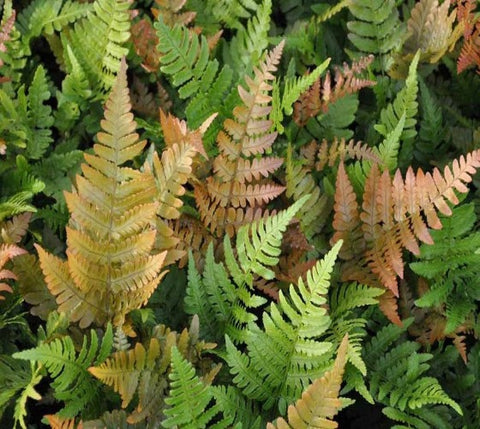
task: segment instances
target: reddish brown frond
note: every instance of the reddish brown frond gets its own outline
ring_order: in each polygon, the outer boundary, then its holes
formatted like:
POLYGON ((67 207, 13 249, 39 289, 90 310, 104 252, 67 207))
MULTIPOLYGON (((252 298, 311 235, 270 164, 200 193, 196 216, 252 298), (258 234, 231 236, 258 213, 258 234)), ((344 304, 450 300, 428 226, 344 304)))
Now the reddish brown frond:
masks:
POLYGON ((332 240, 336 241, 341 238, 345 241, 340 256, 348 262, 344 271, 344 279, 355 280, 375 286, 379 282, 395 296, 398 296, 397 277, 403 278, 404 269, 403 250, 406 249, 415 254, 419 253, 418 240, 428 244, 434 243, 427 228, 441 229, 442 225, 438 216, 438 212, 448 216, 452 213, 450 206, 459 202, 455 192, 465 193, 469 190, 466 185, 472 180, 472 176, 480 165, 480 149, 459 158, 452 163, 452 167, 446 166, 442 172, 436 168, 430 173, 425 173, 420 169, 415 173, 409 167, 404 180, 398 169, 392 179, 386 169, 382 174, 376 164, 372 166, 365 183, 361 214, 357 215, 358 207, 353 189, 341 163, 338 170, 335 199, 335 213, 333 225, 335 232, 332 240), (364 249, 359 246, 359 235, 364 241, 364 249), (365 269, 369 269, 376 279, 371 278, 365 269))
POLYGON ((267 55, 266 59, 258 68, 254 68, 254 77, 245 76, 246 88, 239 84, 238 90, 242 103, 233 109, 233 119, 226 119, 217 137, 217 142, 220 152, 213 162, 213 175, 206 178, 204 183, 195 185, 195 197, 200 216, 206 227, 215 235, 226 233, 232 236, 238 227, 252 219, 262 217, 265 205, 283 192, 285 188, 268 179, 283 163, 283 158, 260 156, 270 149, 278 133, 271 133, 272 122, 268 119, 271 109, 271 95, 273 75, 277 68, 285 42, 282 42, 267 55))
POLYGON ((49 424, 52 429, 83 429, 83 423, 80 421, 77 425, 74 418, 63 418, 56 415, 45 415, 44 417, 46 418, 49 424))
POLYGON ((458 74, 473 65, 477 68, 477 73, 480 73, 480 21, 475 12, 478 3, 474 0, 457 0, 457 18, 460 24, 463 25, 463 33, 464 39, 460 54, 457 63, 457 72, 458 74))
POLYGON ((130 30, 134 49, 136 54, 140 57, 142 61, 141 66, 147 71, 151 73, 157 72, 159 67, 160 55, 159 51, 156 48, 159 42, 156 32, 151 22, 147 19, 143 18, 132 25, 130 30))
POLYGON ((7 292, 12 293, 13 291, 11 287, 6 283, 1 282, 3 280, 16 280, 16 276, 11 270, 4 269, 4 265, 10 260, 15 257, 26 253, 26 251, 17 246, 13 244, 0 244, 0 301, 5 299, 1 292, 7 292))
POLYGON ((167 25, 172 26, 175 24, 186 25, 192 22, 196 15, 196 12, 191 11, 181 12, 181 9, 185 6, 186 0, 155 0, 154 6, 152 9, 152 13, 156 20, 161 15, 163 20, 167 25))
POLYGON ((370 161, 374 163, 381 164, 381 160, 371 147, 359 141, 355 142, 352 138, 348 143, 343 138, 339 140, 336 137, 331 143, 324 139, 318 146, 317 160, 314 167, 319 171, 322 171, 327 165, 331 167, 337 164, 339 160, 344 161, 348 159, 354 159, 370 161))
POLYGON ((398 303, 396 298, 391 291, 387 290, 386 292, 379 297, 379 307, 383 314, 393 323, 401 327, 403 324, 398 314, 398 303))
POLYGON ((335 243, 341 239, 344 240, 344 244, 340 250, 339 256, 346 260, 353 258, 354 254, 352 253, 353 245, 352 241, 356 241, 356 237, 353 235, 358 229, 360 222, 358 205, 354 191, 344 167, 343 161, 341 162, 337 174, 335 196, 334 213, 333 226, 335 230, 331 243, 335 243))

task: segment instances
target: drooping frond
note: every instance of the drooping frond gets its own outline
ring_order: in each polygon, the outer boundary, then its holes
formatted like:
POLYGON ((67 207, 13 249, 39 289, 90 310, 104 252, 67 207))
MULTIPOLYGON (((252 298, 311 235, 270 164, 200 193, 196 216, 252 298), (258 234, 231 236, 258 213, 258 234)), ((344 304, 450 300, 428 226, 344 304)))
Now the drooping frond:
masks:
POLYGON ((96 0, 93 4, 93 10, 89 10, 86 18, 76 22, 73 30, 62 33, 64 45, 70 47, 73 53, 87 76, 92 89, 97 89, 102 93, 107 93, 114 84, 115 76, 120 70, 121 58, 127 55, 128 50, 124 45, 130 36, 130 21, 129 10, 130 2, 126 0, 96 0))
POLYGON ((240 352, 229 339, 226 344, 227 348, 226 360, 234 377, 234 382, 249 398, 262 401, 266 409, 276 405, 282 410, 299 396, 302 392, 315 378, 320 377, 330 364, 332 343, 324 340, 325 332, 329 328, 331 321, 326 309, 327 297, 330 277, 341 242, 337 243, 333 249, 307 273, 305 283, 300 277, 297 287, 291 285, 287 295, 280 291, 278 304, 271 304, 269 312, 263 312, 263 329, 252 324, 245 340, 247 353, 240 352))
POLYGON ((296 123, 300 126, 305 126, 310 118, 317 116, 321 112, 325 113, 329 110, 329 106, 349 94, 357 93, 362 88, 375 85, 375 82, 358 76, 374 61, 374 56, 370 55, 361 58, 357 61, 352 62, 351 66, 346 63, 341 67, 335 67, 333 79, 335 82, 332 86, 332 76, 330 72, 327 72, 323 82, 318 78, 309 89, 302 94, 294 105, 294 113, 293 117, 296 123))
POLYGON ((398 45, 402 43, 406 29, 400 20, 395 0, 375 0, 371 1, 357 0, 352 0, 349 4, 349 9, 355 20, 347 22, 347 27, 349 31, 348 37, 358 51, 354 55, 359 55, 367 53, 377 56, 372 66, 376 69, 385 71, 389 69, 391 64, 391 53, 398 45))
POLYGON ((397 276, 403 278, 404 263, 402 255, 404 248, 417 255, 419 251, 418 240, 431 245, 433 241, 428 228, 438 229, 442 227, 437 211, 449 217, 452 213, 449 204, 458 204, 457 191, 464 193, 468 191, 466 184, 471 181, 471 177, 480 165, 480 151, 475 151, 453 162, 452 167, 446 166, 442 174, 436 167, 432 173, 424 173, 420 168, 416 174, 409 167, 404 180, 399 169, 392 180, 387 170, 381 173, 376 165, 372 167, 365 183, 362 206, 360 211, 347 174, 340 168, 336 186, 334 227, 336 231, 332 242, 341 239, 345 240, 345 251, 340 255, 348 260, 344 267, 343 276, 344 280, 354 280, 374 286, 382 285, 398 296, 397 276), (349 252, 346 248, 351 245, 349 252))
POLYGON ((337 428, 338 424, 332 420, 342 405, 339 395, 345 366, 347 358, 348 336, 345 336, 337 351, 337 356, 333 368, 324 375, 313 382, 306 390, 295 404, 288 407, 288 422, 282 418, 277 419, 275 425, 268 423, 266 429, 299 429, 308 427, 312 427, 324 429, 330 429, 337 428))
POLYGON ((94 154, 85 154, 85 162, 82 166, 83 176, 77 176, 77 189, 70 193, 64 193, 71 216, 70 224, 67 228, 67 261, 62 261, 37 245, 41 265, 50 291, 56 298, 60 310, 70 315, 72 321, 80 321, 80 325, 85 327, 93 322, 102 324, 110 320, 116 325, 122 325, 126 314, 131 310, 139 307, 149 298, 164 274, 160 273, 165 257, 165 252, 151 255, 151 251, 155 241, 156 231, 150 227, 155 224, 158 203, 154 203, 155 193, 155 178, 151 173, 138 171, 121 165, 139 155, 147 142, 138 140, 130 107, 126 76, 126 67, 124 62, 106 106, 105 119, 100 123, 104 131, 97 133, 98 142, 94 146, 94 154))
POLYGON ((197 185, 195 195, 202 220, 211 231, 219 235, 225 230, 230 236, 243 223, 258 217, 263 210, 263 206, 283 192, 284 188, 265 179, 280 166, 283 160, 279 158, 262 156, 261 159, 252 159, 253 156, 264 154, 271 146, 278 134, 269 132, 272 124, 267 118, 271 108, 271 98, 268 93, 272 88, 269 82, 273 81, 274 77, 272 73, 277 69, 284 43, 282 41, 267 57, 260 67, 254 69, 255 78, 246 78, 248 90, 239 85, 238 90, 243 103, 233 109, 234 119, 227 119, 224 123, 224 129, 216 136, 220 154, 214 160, 214 175, 207 178, 206 185, 197 185))
POLYGON ((42 363, 46 368, 53 379, 52 386, 55 391, 55 399, 64 402, 65 406, 59 413, 61 417, 73 417, 80 413, 84 408, 99 400, 99 383, 91 377, 87 370, 94 362, 97 366, 105 360, 111 351, 113 336, 111 325, 107 325, 101 344, 94 329, 90 331, 90 340, 84 337, 81 349, 78 353, 70 336, 66 336, 43 343, 34 348, 17 352, 13 356, 18 359, 28 360, 42 363))

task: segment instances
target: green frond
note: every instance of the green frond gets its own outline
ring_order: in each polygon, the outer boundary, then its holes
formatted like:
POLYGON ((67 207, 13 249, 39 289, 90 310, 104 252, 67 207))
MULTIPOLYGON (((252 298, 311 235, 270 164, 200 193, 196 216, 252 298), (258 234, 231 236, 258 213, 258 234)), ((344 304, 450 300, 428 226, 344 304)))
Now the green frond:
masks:
POLYGON ((234 377, 234 381, 247 397, 263 401, 264 407, 270 408, 276 403, 282 412, 286 405, 294 401, 309 384, 330 366, 332 344, 322 339, 331 322, 325 308, 330 276, 342 242, 338 242, 331 251, 308 272, 306 283, 300 278, 298 282, 298 290, 291 284, 288 296, 280 292, 278 304, 271 304, 270 311, 263 314, 263 330, 252 323, 245 341, 249 355, 240 353, 227 337, 227 353, 225 358, 234 377))
POLYGON ((90 82, 90 88, 99 90, 101 95, 108 92, 113 85, 116 75, 120 69, 121 57, 128 55, 128 49, 124 46, 130 35, 130 17, 129 12, 130 2, 126 0, 96 0, 93 4, 93 9, 89 10, 86 17, 76 22, 73 30, 62 32, 64 50, 68 50, 67 45, 71 49, 90 82))
MULTIPOLYGON (((273 216, 253 222, 249 225, 242 226, 239 230, 237 236, 237 244, 238 260, 243 273, 242 277, 248 279, 252 274, 256 274, 266 279, 270 279, 274 278, 274 272, 268 267, 278 265, 282 235, 288 225, 295 215, 307 200, 309 196, 307 195, 298 200, 287 209, 273 216)), ((243 282, 233 276, 238 285, 243 282)), ((246 284, 252 283, 247 280, 246 284)))
POLYGON ((197 314, 201 320, 200 333, 201 337, 207 340, 221 341, 227 325, 232 316, 232 311, 235 307, 237 296, 237 292, 235 287, 230 280, 229 276, 223 264, 214 262, 213 243, 210 243, 206 255, 202 278, 197 270, 191 252, 189 256, 188 273, 188 283, 185 300, 185 310, 190 314, 197 314))
POLYGON ((209 50, 207 41, 204 36, 198 36, 190 32, 187 27, 176 25, 172 28, 166 25, 161 18, 154 25, 160 42, 157 48, 162 56, 162 65, 159 69, 165 74, 171 76, 172 84, 178 88, 180 98, 190 98, 198 92, 207 88, 214 82, 219 66, 218 60, 209 60, 209 50))
POLYGON ((262 54, 268 47, 268 33, 270 29, 272 6, 272 0, 263 0, 258 7, 255 15, 248 20, 246 26, 241 25, 225 50, 224 55, 229 62, 240 76, 251 73, 253 66, 257 66, 260 62, 262 54))
POLYGON ((286 196, 296 201, 309 194, 309 197, 299 211, 298 218, 303 232, 309 241, 322 230, 326 223, 327 218, 332 206, 331 202, 327 195, 317 184, 312 174, 311 169, 304 166, 306 159, 294 157, 293 150, 290 143, 287 149, 286 166, 285 164, 286 175, 286 196))
POLYGON ((376 58, 373 65, 377 70, 379 69, 384 71, 388 70, 392 62, 391 54, 398 46, 402 45, 406 31, 406 26, 402 24, 399 18, 399 14, 394 0, 375 0, 371 1, 361 0, 352 0, 348 6, 351 13, 355 19, 347 23, 347 27, 349 31, 348 37, 357 50, 364 54, 374 54, 376 58))
POLYGON ((88 12, 92 10, 92 4, 88 3, 81 3, 70 0, 65 2, 62 0, 52 0, 47 3, 41 0, 35 0, 22 10, 18 17, 18 29, 21 31, 24 43, 28 46, 30 40, 43 34, 51 35, 55 31, 60 31, 64 27, 73 22, 81 18, 86 16, 88 12))
POLYGON ((94 404, 100 399, 99 383, 92 379, 87 370, 94 362, 97 366, 102 363, 110 353, 113 340, 113 333, 111 325, 108 325, 103 337, 101 344, 99 344, 98 336, 94 330, 90 330, 90 340, 85 336, 80 350, 77 354, 72 338, 68 336, 54 339, 50 342, 41 344, 35 348, 21 351, 14 354, 13 358, 40 362, 45 366, 53 380, 52 387, 55 391, 55 399, 64 402, 65 406, 59 413, 64 417, 73 417, 79 414, 88 406, 94 404))
POLYGON ((217 21, 224 23, 228 28, 237 29, 242 27, 241 19, 250 19, 260 6, 258 4, 255 0, 207 0, 207 3, 211 4, 212 11, 217 21))
POLYGON ((195 373, 195 370, 191 363, 182 356, 176 347, 173 347, 171 353, 171 371, 169 375, 170 385, 170 389, 169 396, 165 399, 165 403, 170 406, 165 409, 166 418, 162 423, 162 427, 168 428, 202 429, 207 427, 226 428, 231 424, 233 419, 231 415, 219 422, 217 415, 222 411, 218 404, 208 407, 209 404, 213 398, 213 393, 210 386, 201 381, 195 373), (211 424, 211 419, 215 419, 215 425, 211 424))
POLYGON ((413 151, 413 140, 417 133, 415 127, 417 122, 415 117, 418 111, 417 95, 418 91, 417 68, 419 57, 418 52, 410 64, 408 76, 405 82, 405 86, 397 94, 394 101, 386 106, 380 113, 380 123, 374 127, 385 139, 378 149, 378 153, 382 160, 391 172, 397 167, 397 159, 400 151, 401 165, 409 165, 413 151))
POLYGON ((345 283, 331 290, 330 299, 330 304, 332 316, 333 317, 344 315, 348 312, 358 307, 369 305, 374 305, 378 304, 378 297, 384 293, 383 289, 373 287, 356 283, 350 284, 345 283))
POLYGON ((413 271, 429 280, 430 288, 414 303, 421 308, 446 306, 445 313, 447 320, 445 332, 450 333, 464 323, 467 318, 475 309, 475 303, 478 299, 477 291, 480 286, 480 280, 477 274, 477 268, 480 261, 480 255, 477 251, 480 247, 480 233, 472 231, 477 220, 474 205, 470 203, 454 208, 450 217, 442 216, 441 220, 444 228, 430 232, 435 243, 431 246, 423 244, 420 248, 420 254, 417 261, 409 264, 413 271))
POLYGON ((439 405, 447 405, 458 413, 462 415, 461 407, 444 392, 437 379, 428 375, 430 367, 429 361, 434 357, 430 354, 418 352, 420 345, 402 338, 402 334, 414 319, 405 320, 402 328, 392 325, 382 328, 364 348, 364 359, 367 365, 367 383, 369 387, 369 391, 375 400, 385 405, 383 412, 389 416, 396 416, 395 420, 405 423, 417 422, 414 427, 431 427, 426 424, 435 419, 439 421, 444 420, 441 427, 447 423, 435 408, 439 405))
POLYGON ((286 77, 285 80, 281 106, 286 115, 290 115, 294 112, 292 106, 302 93, 304 93, 320 77, 327 68, 330 63, 331 58, 328 58, 309 73, 301 77, 290 78, 286 77))
POLYGON ((211 390, 216 402, 225 415, 232 416, 234 422, 241 422, 241 428, 258 429, 262 427, 260 412, 257 405, 254 401, 249 400, 243 395, 239 389, 231 385, 226 386, 211 386, 211 390))

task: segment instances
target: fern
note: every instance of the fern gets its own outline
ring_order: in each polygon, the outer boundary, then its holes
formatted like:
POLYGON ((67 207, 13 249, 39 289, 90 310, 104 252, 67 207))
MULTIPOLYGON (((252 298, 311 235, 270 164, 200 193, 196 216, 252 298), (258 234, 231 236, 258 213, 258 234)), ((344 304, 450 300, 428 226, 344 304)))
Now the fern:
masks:
POLYGON ((405 86, 397 95, 393 103, 389 104, 381 111, 380 116, 381 123, 376 125, 375 128, 385 139, 378 148, 378 155, 386 165, 390 171, 394 170, 398 165, 398 156, 400 151, 401 161, 401 166, 408 165, 413 154, 413 140, 417 133, 415 129, 416 121, 415 117, 418 110, 418 103, 416 102, 418 86, 416 70, 419 59, 419 54, 417 53, 411 63, 406 81, 405 86))
POLYGON ((22 34, 23 42, 28 46, 30 40, 43 34, 50 35, 55 31, 59 31, 69 24, 86 16, 88 12, 92 10, 92 5, 88 3, 80 3, 72 1, 53 0, 47 4, 40 0, 35 0, 19 14, 17 22, 18 28, 22 34))
POLYGON ((400 341, 401 334, 413 320, 407 320, 403 329, 393 325, 382 328, 364 348, 364 357, 367 364, 369 391, 375 400, 385 405, 383 411, 389 418, 406 424, 415 422, 415 426, 428 428, 431 421, 438 421, 438 427, 449 427, 438 409, 438 405, 447 405, 461 415, 462 411, 459 405, 444 392, 437 379, 424 375, 429 369, 428 361, 432 360, 432 355, 425 353, 418 353, 419 344, 406 340, 400 341))
POLYGON ((85 154, 86 163, 82 167, 84 176, 77 176, 78 191, 64 194, 71 214, 71 223, 67 230, 67 261, 63 261, 47 252, 37 245, 41 265, 50 291, 56 297, 60 311, 67 311, 73 321, 79 321, 84 328, 93 322, 102 323, 113 320, 116 326, 122 325, 127 312, 142 305, 152 293, 164 273, 159 273, 165 258, 165 253, 150 255, 155 239, 155 231, 147 228, 154 222, 158 205, 153 201, 155 194, 155 183, 153 175, 147 172, 143 173, 120 165, 132 159, 142 151, 146 142, 139 142, 130 108, 126 78, 126 68, 123 64, 105 111, 105 118, 102 122, 103 132, 98 133, 98 142, 94 147, 95 155, 85 154))
POLYGON ((355 19, 347 23, 347 27, 349 31, 348 37, 357 50, 361 53, 375 54, 376 58, 373 65, 375 69, 384 71, 389 69, 392 62, 391 53, 397 45, 402 43, 406 29, 399 19, 399 15, 394 0, 376 0, 372 1, 354 0, 349 5, 349 10, 355 19))
POLYGON ((287 404, 293 401, 313 379, 319 377, 330 364, 332 343, 320 340, 331 323, 324 307, 330 275, 341 243, 337 243, 333 249, 307 273, 306 283, 300 278, 298 284, 298 293, 292 285, 289 290, 289 299, 280 291, 278 304, 271 304, 269 312, 263 314, 263 329, 251 325, 245 340, 248 354, 242 354, 228 338, 226 360, 234 377, 234 381, 247 397, 262 401, 265 408, 270 408, 277 403, 282 413, 287 404))
POLYGON ((266 219, 262 219, 240 228, 237 237, 237 259, 235 256, 228 236, 225 236, 224 243, 225 260, 228 271, 223 264, 214 262, 213 245, 209 246, 205 261, 205 267, 202 278, 198 272, 191 257, 189 264, 189 282, 186 293, 185 304, 186 311, 190 314, 198 314, 202 325, 203 333, 207 339, 221 341, 225 332, 235 341, 242 341, 247 333, 245 329, 248 322, 256 321, 256 317, 250 310, 259 307, 265 303, 265 299, 250 292, 253 285, 254 274, 260 275, 267 279, 273 279, 274 273, 269 267, 278 264, 282 234, 293 217, 308 197, 304 197, 290 206, 290 208, 266 219), (229 278, 229 274, 233 278, 233 283, 229 278))
POLYGON ((229 28, 242 28, 241 19, 249 19, 258 10, 259 6, 255 0, 207 0, 207 4, 210 4, 211 10, 217 20, 224 23, 229 28))
POLYGON ((72 338, 68 336, 54 339, 50 342, 41 344, 35 348, 21 351, 14 354, 14 358, 43 363, 53 379, 52 386, 55 391, 55 399, 65 402, 65 406, 58 415, 65 417, 71 417, 75 416, 99 400, 99 384, 88 375, 87 368, 94 363, 99 366, 107 357, 111 351, 113 336, 111 325, 108 325, 100 345, 95 331, 90 331, 90 342, 84 337, 82 346, 77 355, 72 338))
POLYGON ((171 78, 173 86, 178 88, 180 98, 191 99, 186 108, 187 118, 191 126, 198 127, 207 117, 216 112, 222 112, 223 98, 229 91, 233 75, 231 68, 226 65, 219 71, 219 62, 215 59, 210 61, 208 43, 206 37, 193 34, 184 26, 175 25, 171 28, 160 19, 154 24, 159 41, 157 48, 162 56, 162 63, 160 70, 171 78))
MULTIPOLYGON (((253 66, 260 62, 262 54, 268 46, 268 34, 270 27, 270 16, 272 12, 272 0, 263 0, 256 10, 256 14, 250 18, 245 26, 241 25, 230 42, 228 49, 223 52, 227 59, 228 63, 232 65, 234 69, 239 75, 251 73, 253 66)), ((215 10, 219 7, 215 5, 215 10)))
MULTIPOLYGON (((403 279, 404 265, 401 251, 405 248, 415 254, 419 253, 417 239, 432 245, 433 240, 426 226, 439 230, 442 225, 437 215, 437 211, 450 216, 451 210, 446 201, 455 204, 459 202, 454 190, 465 193, 469 190, 464 184, 469 182, 478 165, 478 153, 474 152, 453 162, 453 168, 445 167, 444 178, 437 168, 430 174, 419 170, 416 175, 410 167, 404 181, 398 169, 393 181, 386 170, 381 175, 376 164, 372 167, 366 181, 363 197, 362 211, 359 213, 356 197, 347 174, 342 167, 338 170, 335 200, 334 227, 336 231, 332 241, 345 240, 346 250, 340 255, 347 260, 343 273, 344 280, 355 280, 375 286, 382 284, 398 297, 397 275, 403 279), (426 218, 426 224, 423 219, 422 212, 426 218)), ((386 307, 393 309, 390 302, 386 307)), ((387 294, 382 299, 388 298, 387 294)))
POLYGON ((348 345, 348 336, 345 336, 337 351, 337 356, 333 368, 322 377, 317 379, 306 389, 301 398, 294 405, 290 405, 288 409, 288 423, 281 417, 276 422, 276 426, 271 423, 267 424, 267 429, 293 429, 313 426, 319 428, 337 428, 338 424, 331 420, 337 413, 342 404, 339 395, 344 370, 346 362, 346 353, 348 345))
POLYGON ((86 18, 76 22, 73 30, 62 33, 64 49, 70 48, 86 75, 90 84, 90 88, 98 90, 102 99, 104 93, 109 91, 115 80, 115 75, 120 69, 121 58, 127 54, 129 50, 123 45, 130 37, 129 1, 125 0, 96 0, 93 4, 93 10, 89 10, 86 18))
POLYGON ((213 393, 211 387, 206 385, 195 375, 195 371, 192 365, 186 360, 182 356, 176 347, 172 348, 171 364, 172 370, 169 375, 170 383, 170 389, 169 396, 164 400, 169 407, 165 409, 165 414, 167 418, 162 422, 162 426, 166 428, 176 428, 180 427, 184 428, 197 429, 206 428, 210 421, 215 418, 215 428, 224 428, 229 427, 233 420, 232 415, 219 421, 217 416, 221 410, 218 403, 206 409, 213 398, 213 393))
POLYGON ((447 319, 445 330, 447 334, 456 330, 474 310, 477 297, 478 279, 475 268, 478 264, 479 256, 477 251, 480 246, 480 234, 471 231, 476 220, 473 204, 467 204, 454 209, 451 217, 442 219, 443 229, 431 232, 435 245, 431 246, 421 245, 420 250, 419 261, 409 264, 413 271, 429 280, 432 288, 416 301, 416 305, 420 307, 444 307, 443 312, 447 319))
POLYGON ((220 236, 225 230, 230 236, 243 224, 262 216, 264 205, 282 193, 284 188, 262 178, 266 178, 280 166, 283 160, 275 157, 260 157, 249 160, 253 156, 263 154, 269 150, 278 133, 270 133, 271 121, 266 119, 271 109, 269 105, 271 98, 268 93, 272 88, 269 82, 273 80, 273 73, 277 68, 283 47, 283 41, 267 57, 259 69, 255 69, 255 79, 247 78, 248 91, 239 85, 238 91, 243 103, 234 108, 235 119, 225 119, 224 128, 217 136, 217 141, 221 154, 215 158, 213 167, 215 174, 206 179, 206 186, 198 184, 195 188, 195 196, 201 219, 210 231, 220 236))

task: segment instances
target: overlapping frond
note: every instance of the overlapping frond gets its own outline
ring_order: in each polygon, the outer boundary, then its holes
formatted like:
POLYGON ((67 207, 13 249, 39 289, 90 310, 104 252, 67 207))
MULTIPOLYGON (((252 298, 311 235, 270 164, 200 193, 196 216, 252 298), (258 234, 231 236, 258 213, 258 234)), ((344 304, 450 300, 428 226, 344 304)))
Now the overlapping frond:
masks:
POLYGON ((239 85, 238 89, 242 104, 233 109, 234 119, 225 119, 224 128, 218 135, 217 139, 220 155, 214 159, 214 175, 207 178, 206 185, 197 185, 195 191, 195 196, 202 220, 213 233, 221 234, 224 230, 231 236, 241 223, 249 221, 259 216, 263 210, 263 206, 283 192, 284 188, 261 177, 268 177, 284 161, 280 158, 262 156, 261 160, 249 159, 254 156, 264 154, 271 146, 278 134, 269 132, 272 124, 267 118, 271 110, 271 97, 268 93, 272 88, 269 82, 273 81, 274 77, 272 73, 276 71, 284 43, 282 42, 270 53, 260 67, 254 69, 255 78, 246 78, 248 90, 239 85))
POLYGON ((40 362, 46 367, 50 375, 54 379, 52 386, 55 390, 55 398, 64 402, 65 406, 59 414, 63 417, 74 417, 89 404, 99 400, 99 384, 87 373, 87 368, 94 363, 98 365, 105 361, 111 350, 113 337, 112 325, 108 325, 100 344, 96 331, 91 330, 89 341, 85 335, 80 351, 76 351, 71 337, 67 336, 55 339, 50 342, 45 342, 34 348, 15 353, 14 358, 40 362))
POLYGON ((463 33, 464 39, 460 54, 457 61, 457 73, 460 73, 469 67, 473 65, 477 67, 477 73, 480 73, 480 21, 475 11, 477 4, 474 0, 457 0, 457 16, 463 27, 464 31, 463 33))
POLYGON ((326 309, 327 297, 330 277, 341 242, 338 242, 332 250, 307 273, 305 283, 300 277, 297 288, 291 284, 287 295, 280 291, 278 303, 270 305, 270 311, 263 314, 263 328, 252 325, 245 339, 247 353, 241 353, 228 339, 226 360, 234 377, 234 381, 249 398, 263 401, 264 407, 270 408, 276 404, 282 410, 288 404, 294 401, 313 380, 318 377, 329 367, 332 355, 331 351, 333 344, 324 340, 325 332, 329 328, 331 321, 326 309))
POLYGON ((472 176, 480 165, 480 151, 475 151, 453 162, 452 167, 446 166, 442 174, 436 167, 432 173, 424 173, 420 168, 415 175, 412 168, 408 169, 404 180, 398 169, 392 179, 387 171, 381 173, 376 165, 372 167, 365 183, 362 206, 360 211, 349 179, 342 168, 339 169, 336 189, 334 227, 336 231, 332 241, 341 239, 345 241, 345 251, 340 255, 348 260, 344 268, 343 276, 344 280, 357 280, 373 286, 382 285, 398 296, 397 276, 403 278, 404 265, 402 255, 404 248, 418 255, 419 251, 418 240, 431 245, 433 241, 428 228, 440 229, 442 225, 437 213, 451 216, 450 204, 455 205, 459 202, 455 192, 464 193, 468 191, 466 184, 472 180, 472 176))
POLYGON ((392 62, 391 53, 398 45, 402 43, 406 29, 404 25, 400 20, 395 0, 376 0, 370 1, 358 0, 354 0, 349 3, 349 9, 355 20, 348 21, 347 25, 349 32, 348 37, 357 50, 356 55, 367 53, 375 55, 376 57, 373 65, 375 69, 388 70, 392 62))
POLYGON ((87 76, 91 88, 97 89, 102 93, 108 93, 115 80, 115 75, 119 72, 121 59, 128 54, 128 49, 124 46, 126 41, 130 38, 130 19, 129 12, 130 2, 126 0, 96 0, 93 4, 93 10, 89 10, 86 18, 76 22, 73 30, 62 32, 63 44, 70 48, 87 76))
POLYGON ((337 351, 337 355, 332 370, 316 380, 306 389, 301 398, 295 404, 288 407, 288 422, 282 418, 277 419, 275 425, 268 423, 266 429, 299 429, 309 427, 328 429, 338 428, 338 424, 332 420, 341 407, 342 403, 339 396, 345 366, 347 358, 348 336, 345 336, 337 351))
POLYGON ((151 173, 138 171, 121 165, 139 155, 145 145, 146 141, 138 141, 130 105, 126 77, 126 67, 124 63, 106 105, 105 118, 101 123, 103 130, 97 134, 98 142, 94 146, 94 154, 85 154, 85 162, 82 166, 83 176, 77 176, 77 189, 65 196, 72 219, 67 230, 67 261, 63 261, 47 253, 38 245, 41 266, 51 293, 56 297, 60 311, 69 312, 73 321, 80 321, 81 326, 87 326, 93 322, 103 323, 111 319, 117 325, 123 324, 124 317, 129 311, 142 305, 157 286, 164 273, 160 273, 167 253, 151 254, 156 233, 150 226, 155 225, 156 215, 159 205, 154 200, 156 194, 155 179, 151 173))
POLYGON ((343 67, 335 67, 333 79, 335 83, 332 86, 332 75, 328 71, 323 81, 319 77, 308 90, 303 93, 294 105, 294 113, 293 117, 296 123, 300 126, 306 125, 310 118, 317 116, 320 113, 326 113, 330 105, 349 94, 353 94, 365 87, 375 86, 375 82, 358 76, 372 63, 374 59, 373 55, 369 55, 361 58, 350 65, 344 62, 343 67))

